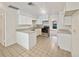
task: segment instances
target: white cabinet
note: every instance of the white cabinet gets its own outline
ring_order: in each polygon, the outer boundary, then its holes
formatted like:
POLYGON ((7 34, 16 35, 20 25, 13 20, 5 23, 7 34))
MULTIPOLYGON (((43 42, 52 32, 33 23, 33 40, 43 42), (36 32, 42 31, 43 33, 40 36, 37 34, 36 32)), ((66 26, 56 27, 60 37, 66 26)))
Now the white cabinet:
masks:
POLYGON ((42 19, 37 19, 36 22, 36 24, 42 24, 42 19))
POLYGON ((71 16, 65 16, 63 21, 64 23, 62 24, 67 25, 72 25, 72 21, 71 16))
POLYGON ((17 30, 16 35, 16 40, 18 44, 28 49, 29 43, 28 39, 29 41, 29 38, 28 33, 18 32, 17 30))
POLYGON ((34 47, 36 43, 36 33, 34 32, 22 32, 18 31, 16 32, 17 42, 18 44, 29 50, 30 49, 34 47))
POLYGON ((55 36, 57 36, 57 29, 52 29, 54 30, 50 30, 50 37, 55 36))
POLYGON ((51 43, 53 48, 57 48, 58 47, 58 43, 57 40, 58 42, 57 34, 57 30, 50 30, 50 37, 51 43))
POLYGON ((31 48, 35 46, 36 44, 36 33, 30 33, 29 38, 29 48, 31 48))
POLYGON ((71 35, 69 34, 58 33, 58 44, 60 48, 71 52, 71 41, 72 43, 71 39, 71 35))
POLYGON ((19 16, 18 22, 17 20, 18 25, 21 25, 32 24, 32 17, 28 16, 20 15, 19 16))
POLYGON ((41 34, 41 29, 35 29, 36 35, 37 36, 41 35, 42 33, 41 34))

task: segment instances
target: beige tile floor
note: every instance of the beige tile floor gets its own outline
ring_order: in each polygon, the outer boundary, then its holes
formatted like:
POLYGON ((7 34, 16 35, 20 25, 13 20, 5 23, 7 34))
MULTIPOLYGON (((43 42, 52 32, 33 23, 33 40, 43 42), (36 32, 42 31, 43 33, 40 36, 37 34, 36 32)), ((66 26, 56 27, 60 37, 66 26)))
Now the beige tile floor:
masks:
POLYGON ((42 36, 38 36, 37 41, 37 42, 36 46, 29 50, 27 50, 21 46, 17 44, 12 45, 8 47, 5 47, 0 44, 0 56, 3 57, 71 57, 71 53, 62 49, 58 48, 56 51, 56 48, 51 48, 51 45, 49 39, 46 35, 43 34, 42 36))

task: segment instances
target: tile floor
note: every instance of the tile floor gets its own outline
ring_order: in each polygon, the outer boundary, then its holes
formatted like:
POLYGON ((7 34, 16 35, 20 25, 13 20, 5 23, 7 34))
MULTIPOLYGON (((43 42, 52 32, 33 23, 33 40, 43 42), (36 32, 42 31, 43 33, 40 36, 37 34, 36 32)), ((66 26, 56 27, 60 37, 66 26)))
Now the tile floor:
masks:
POLYGON ((46 35, 41 35, 43 36, 38 36, 37 41, 37 42, 36 46, 29 50, 27 50, 21 46, 17 44, 12 45, 8 47, 5 47, 0 44, 0 56, 3 57, 71 57, 71 53, 62 49, 58 48, 57 51, 54 47, 52 50, 51 45, 49 39, 46 35))

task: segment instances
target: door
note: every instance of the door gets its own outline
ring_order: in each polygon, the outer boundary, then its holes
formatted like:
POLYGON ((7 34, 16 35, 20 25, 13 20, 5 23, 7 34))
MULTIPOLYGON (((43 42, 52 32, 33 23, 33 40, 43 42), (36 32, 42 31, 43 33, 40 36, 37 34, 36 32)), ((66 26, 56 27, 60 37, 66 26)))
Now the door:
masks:
POLYGON ((72 56, 75 56, 73 57, 78 56, 79 56, 79 12, 76 12, 72 17, 72 56))
POLYGON ((5 24, 5 16, 1 11, 0 16, 0 42, 3 46, 5 43, 4 44, 5 39, 5 26, 4 28, 5 24))
POLYGON ((0 43, 2 40, 2 15, 0 15, 0 43))

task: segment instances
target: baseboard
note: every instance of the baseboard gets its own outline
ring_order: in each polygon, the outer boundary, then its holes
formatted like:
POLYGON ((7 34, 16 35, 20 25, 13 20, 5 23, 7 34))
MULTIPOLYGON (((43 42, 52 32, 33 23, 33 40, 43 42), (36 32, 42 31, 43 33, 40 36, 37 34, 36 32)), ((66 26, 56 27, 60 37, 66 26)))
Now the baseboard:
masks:
POLYGON ((15 41, 14 43, 6 44, 5 43, 5 47, 11 46, 12 45, 17 43, 15 41))

